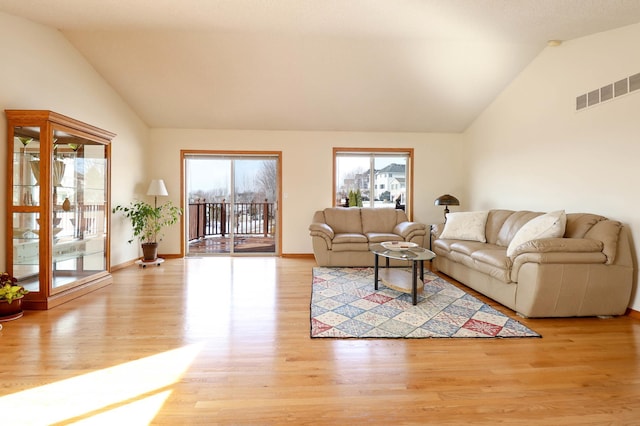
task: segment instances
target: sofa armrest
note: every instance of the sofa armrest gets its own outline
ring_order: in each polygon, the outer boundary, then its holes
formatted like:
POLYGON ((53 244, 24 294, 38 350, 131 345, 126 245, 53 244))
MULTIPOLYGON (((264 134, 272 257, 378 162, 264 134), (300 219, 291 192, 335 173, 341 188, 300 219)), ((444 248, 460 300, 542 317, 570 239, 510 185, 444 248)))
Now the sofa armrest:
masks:
POLYGON ((321 247, 323 247, 322 251, 323 250, 332 250, 332 244, 335 234, 333 230, 328 224, 315 222, 309 226, 310 234, 313 240, 314 252, 321 247), (324 240, 324 244, 320 243, 324 240))
POLYGON ((589 239, 571 238, 546 238, 544 239, 533 240, 518 246, 512 258, 513 262, 511 270, 511 280, 515 282, 519 282, 519 276, 520 268, 526 263, 549 264, 605 264, 607 258, 602 251, 603 245, 601 241, 589 239))
POLYGON ((421 223, 405 221, 397 224, 393 229, 393 233, 399 235, 403 237, 405 241, 408 241, 415 236, 422 236, 426 235, 426 225, 421 223))
POLYGON ((312 223, 309 227, 310 232, 312 236, 322 236, 327 238, 331 240, 334 238, 335 234, 332 228, 328 225, 324 223, 312 223))
POLYGON ((603 248, 603 243, 597 240, 582 238, 543 238, 529 241, 518 246, 511 257, 513 259, 524 253, 555 253, 559 252, 576 253, 585 253, 602 252, 603 248))
POLYGON ((443 223, 439 223, 435 224, 431 224, 431 234, 434 241, 439 238, 442 233, 444 230, 445 224, 443 223))
POLYGON ((603 252, 571 252, 523 253, 514 259, 510 276, 512 282, 520 282, 519 272, 522 267, 526 264, 536 264, 549 266, 556 265, 582 265, 589 266, 600 265, 603 267, 610 267, 605 264, 607 259, 603 252))

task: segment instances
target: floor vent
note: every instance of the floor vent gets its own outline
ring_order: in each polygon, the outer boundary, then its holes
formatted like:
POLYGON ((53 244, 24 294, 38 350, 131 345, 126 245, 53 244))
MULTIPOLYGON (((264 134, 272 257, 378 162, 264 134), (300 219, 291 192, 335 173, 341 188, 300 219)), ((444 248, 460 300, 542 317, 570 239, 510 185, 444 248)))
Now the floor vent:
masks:
POLYGON ((582 94, 576 97, 576 111, 582 110, 627 94, 640 89, 640 73, 638 73, 621 80, 609 84, 597 89, 589 91, 588 93, 582 94))

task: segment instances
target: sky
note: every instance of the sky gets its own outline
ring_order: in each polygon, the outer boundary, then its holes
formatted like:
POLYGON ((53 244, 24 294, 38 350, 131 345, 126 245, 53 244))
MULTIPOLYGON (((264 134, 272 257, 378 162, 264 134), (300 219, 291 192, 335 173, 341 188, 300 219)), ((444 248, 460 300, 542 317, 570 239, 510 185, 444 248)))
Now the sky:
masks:
MULTIPOLYGON (((363 172, 370 168, 370 161, 369 157, 359 156, 355 156, 351 157, 347 156, 340 156, 339 161, 338 180, 340 181, 344 180, 345 176, 352 173, 355 170, 363 172)), ((375 169, 381 169, 393 163, 401 164, 406 163, 402 157, 376 157, 375 162, 375 169)))
MULTIPOLYGON (((187 189, 192 192, 199 191, 207 191, 219 188, 230 188, 231 163, 229 158, 216 158, 210 157, 188 158, 186 167, 187 189)), ((252 184, 260 168, 260 163, 264 158, 257 158, 243 159, 235 161, 236 185, 241 191, 252 184)), ((343 180, 345 174, 355 169, 367 170, 369 166, 368 157, 341 157, 340 176, 343 180)), ((376 168, 380 169, 392 163, 402 163, 402 157, 376 157, 376 168)))
MULTIPOLYGON (((187 187, 188 191, 206 191, 221 188, 229 188, 231 183, 231 160, 227 158, 224 159, 210 158, 191 158, 187 159, 186 171, 187 175, 187 187)), ((235 183, 237 188, 241 191, 252 185, 259 170, 262 162, 265 158, 249 158, 235 161, 235 183)))

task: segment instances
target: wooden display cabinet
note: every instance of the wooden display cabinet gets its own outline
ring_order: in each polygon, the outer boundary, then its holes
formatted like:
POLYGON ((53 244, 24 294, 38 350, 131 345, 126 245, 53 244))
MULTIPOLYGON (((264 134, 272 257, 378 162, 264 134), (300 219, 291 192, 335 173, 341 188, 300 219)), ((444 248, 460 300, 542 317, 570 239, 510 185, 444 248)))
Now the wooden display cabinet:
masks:
POLYGON ((8 130, 7 223, 7 271, 18 279, 18 283, 30 291, 22 301, 25 309, 48 309, 111 283, 109 255, 110 199, 110 144, 115 134, 54 112, 43 110, 6 110, 8 130))

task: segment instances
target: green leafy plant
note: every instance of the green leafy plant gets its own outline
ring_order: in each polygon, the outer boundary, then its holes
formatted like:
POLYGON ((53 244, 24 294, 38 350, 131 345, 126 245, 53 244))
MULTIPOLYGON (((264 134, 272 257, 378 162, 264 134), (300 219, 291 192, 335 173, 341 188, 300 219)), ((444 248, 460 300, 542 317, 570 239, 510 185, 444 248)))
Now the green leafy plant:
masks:
POLYGON ((130 243, 137 237, 142 244, 149 243, 157 243, 163 236, 163 229, 176 223, 183 211, 170 201, 159 206, 155 207, 143 201, 135 201, 125 206, 121 205, 115 206, 112 210, 113 213, 121 212, 126 218, 130 219, 133 227, 133 238, 127 241, 130 243))
POLYGON ((0 300, 6 300, 10 305, 14 300, 19 299, 29 292, 24 287, 17 285, 17 279, 4 271, 0 276, 0 300))

